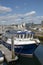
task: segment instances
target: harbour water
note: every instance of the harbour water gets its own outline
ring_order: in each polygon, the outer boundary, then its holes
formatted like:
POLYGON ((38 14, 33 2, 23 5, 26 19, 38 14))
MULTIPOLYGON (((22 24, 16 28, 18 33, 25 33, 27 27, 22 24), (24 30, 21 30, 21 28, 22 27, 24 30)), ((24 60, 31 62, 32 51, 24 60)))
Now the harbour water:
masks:
MULTIPOLYGON (((19 55, 19 60, 14 64, 9 64, 12 65, 41 65, 39 61, 38 62, 37 58, 33 57, 35 58, 28 58, 20 56, 19 55)), ((4 65, 8 65, 5 61, 1 64, 4 65)))
MULTIPOLYGON (((33 58, 29 58, 25 57, 19 55, 18 57, 19 57, 18 61, 14 64, 9 64, 12 65, 41 65, 41 63, 40 62, 34 54, 33 58)), ((5 60, 2 64, 0 64, 1 65, 8 65, 5 60)), ((41 45, 43 46, 42 43, 41 45)), ((40 51, 41 53, 41 48, 40 51)), ((43 53, 43 52, 42 51, 42 53, 43 53)), ((36 54, 37 54, 37 53, 36 52, 36 54)))

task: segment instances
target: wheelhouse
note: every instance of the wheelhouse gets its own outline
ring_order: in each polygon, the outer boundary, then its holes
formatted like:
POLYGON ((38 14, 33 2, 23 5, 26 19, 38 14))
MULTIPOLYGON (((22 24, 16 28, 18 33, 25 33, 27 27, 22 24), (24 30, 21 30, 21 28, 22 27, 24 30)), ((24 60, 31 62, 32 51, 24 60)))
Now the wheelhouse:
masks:
POLYGON ((34 32, 28 31, 18 31, 16 35, 17 38, 33 38, 34 32))

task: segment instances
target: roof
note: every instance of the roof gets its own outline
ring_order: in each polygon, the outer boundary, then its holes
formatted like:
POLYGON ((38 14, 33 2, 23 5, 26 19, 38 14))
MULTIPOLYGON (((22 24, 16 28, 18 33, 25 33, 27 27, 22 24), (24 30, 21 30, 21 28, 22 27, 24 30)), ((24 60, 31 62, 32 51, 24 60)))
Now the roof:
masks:
POLYGON ((6 31, 6 33, 11 34, 27 34, 25 33, 30 34, 35 34, 35 33, 29 30, 30 31, 24 30, 25 31, 17 30, 10 30, 12 31, 8 30, 10 31, 6 31))

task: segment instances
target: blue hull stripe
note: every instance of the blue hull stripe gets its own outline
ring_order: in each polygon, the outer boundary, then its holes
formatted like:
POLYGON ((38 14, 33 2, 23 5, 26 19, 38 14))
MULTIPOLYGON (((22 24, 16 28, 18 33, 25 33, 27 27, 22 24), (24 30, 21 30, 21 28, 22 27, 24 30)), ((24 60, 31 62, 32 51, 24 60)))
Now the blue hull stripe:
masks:
MULTIPOLYGON (((19 53, 20 55, 20 53, 23 54, 21 53, 26 54, 33 54, 33 53, 37 47, 37 45, 35 44, 29 44, 27 45, 21 45, 15 46, 15 52, 19 53)), ((11 44, 10 44, 3 42, 2 44, 11 50, 11 44)))

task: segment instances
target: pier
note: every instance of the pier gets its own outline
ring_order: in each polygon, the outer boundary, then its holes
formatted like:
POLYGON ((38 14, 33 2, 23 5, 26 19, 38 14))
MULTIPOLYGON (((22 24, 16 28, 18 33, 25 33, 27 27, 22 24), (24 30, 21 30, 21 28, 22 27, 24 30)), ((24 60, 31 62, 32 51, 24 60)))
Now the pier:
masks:
POLYGON ((0 44, 0 51, 2 51, 2 53, 3 53, 5 58, 7 62, 8 63, 13 62, 17 60, 17 56, 14 57, 16 58, 12 58, 12 53, 9 49, 4 46, 5 45, 0 44))

